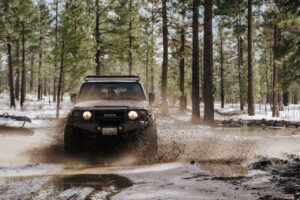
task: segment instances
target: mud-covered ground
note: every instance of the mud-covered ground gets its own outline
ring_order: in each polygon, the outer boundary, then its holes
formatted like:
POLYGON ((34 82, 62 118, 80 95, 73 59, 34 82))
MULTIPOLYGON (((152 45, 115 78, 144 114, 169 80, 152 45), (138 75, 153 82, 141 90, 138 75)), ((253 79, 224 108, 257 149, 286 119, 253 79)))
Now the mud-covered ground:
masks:
POLYGON ((62 121, 46 120, 41 119, 35 120, 25 128, 18 128, 0 127, 0 199, 299 199, 300 193, 300 131, 295 129, 226 128, 214 128, 201 125, 194 125, 187 121, 187 115, 174 118, 159 117, 157 121, 159 153, 158 158, 150 162, 137 154, 134 149, 108 153, 104 157, 96 154, 86 153, 72 155, 64 152, 63 147, 62 121))

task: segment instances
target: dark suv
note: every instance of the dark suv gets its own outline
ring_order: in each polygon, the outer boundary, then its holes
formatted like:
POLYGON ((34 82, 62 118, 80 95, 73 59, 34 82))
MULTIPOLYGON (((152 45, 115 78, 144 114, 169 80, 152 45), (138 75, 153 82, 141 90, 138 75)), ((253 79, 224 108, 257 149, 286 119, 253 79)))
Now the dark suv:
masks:
POLYGON ((157 135, 155 122, 155 118, 150 105, 154 99, 154 95, 149 95, 150 102, 147 96, 138 76, 87 76, 83 84, 77 97, 73 97, 74 107, 68 115, 64 133, 64 145, 66 150, 72 152, 84 148, 100 149, 108 148, 107 144, 113 144, 114 147, 123 142, 125 138, 133 138, 139 141, 138 148, 144 148, 150 156, 157 153, 157 135))

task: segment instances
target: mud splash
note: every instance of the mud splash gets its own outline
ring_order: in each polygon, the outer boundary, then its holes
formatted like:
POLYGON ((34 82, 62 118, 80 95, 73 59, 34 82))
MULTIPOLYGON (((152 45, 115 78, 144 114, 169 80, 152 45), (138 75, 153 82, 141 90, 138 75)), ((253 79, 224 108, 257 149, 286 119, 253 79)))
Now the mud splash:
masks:
MULTIPOLYGON (((157 159, 150 162, 136 155, 138 148, 127 148, 130 144, 119 149, 119 151, 108 151, 107 155, 101 156, 97 154, 86 153, 70 154, 66 153, 63 148, 63 123, 60 123, 55 130, 52 130, 47 143, 31 150, 31 162, 59 163, 77 165, 85 164, 90 165, 101 165, 105 166, 110 165, 139 165, 157 163, 172 162, 181 161, 218 164, 227 165, 238 165, 246 161, 254 160, 257 155, 272 153, 271 149, 279 142, 278 147, 282 143, 293 143, 298 140, 291 139, 291 141, 282 140, 282 137, 288 138, 292 136, 297 136, 298 133, 293 130, 268 130, 248 128, 239 128, 235 129, 229 128, 214 128, 186 123, 179 123, 174 119, 160 117, 157 122, 158 138, 158 154, 157 159)), ((277 154, 284 153, 280 151, 289 149, 282 147, 277 149, 277 154)), ((290 151, 294 152, 297 146, 292 145, 290 151)))

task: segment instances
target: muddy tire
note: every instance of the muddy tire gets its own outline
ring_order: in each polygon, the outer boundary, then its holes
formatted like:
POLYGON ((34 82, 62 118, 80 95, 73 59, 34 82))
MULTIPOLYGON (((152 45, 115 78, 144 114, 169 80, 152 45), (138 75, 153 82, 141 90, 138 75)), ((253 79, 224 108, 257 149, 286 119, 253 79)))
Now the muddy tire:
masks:
POLYGON ((73 126, 67 125, 66 124, 64 131, 64 147, 65 151, 72 153, 79 152, 81 150, 82 144, 82 138, 78 130, 74 129, 73 126))
POLYGON ((142 141, 143 149, 143 156, 149 160, 154 160, 157 158, 158 150, 157 133, 156 127, 155 125, 151 125, 151 126, 147 128, 147 129, 143 131, 142 138, 141 143, 142 141))

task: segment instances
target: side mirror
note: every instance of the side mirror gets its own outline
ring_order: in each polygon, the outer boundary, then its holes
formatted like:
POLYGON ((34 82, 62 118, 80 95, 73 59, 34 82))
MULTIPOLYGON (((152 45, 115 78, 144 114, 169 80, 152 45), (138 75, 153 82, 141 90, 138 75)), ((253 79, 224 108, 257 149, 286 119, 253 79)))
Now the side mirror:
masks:
POLYGON ((151 106, 154 102, 155 100, 155 94, 153 93, 149 93, 149 102, 151 106))
POLYGON ((71 93, 70 96, 71 101, 74 105, 76 103, 77 95, 76 93, 71 93))

